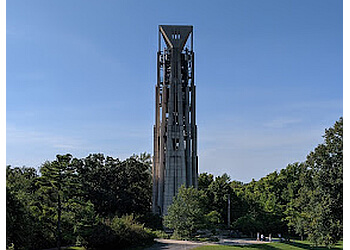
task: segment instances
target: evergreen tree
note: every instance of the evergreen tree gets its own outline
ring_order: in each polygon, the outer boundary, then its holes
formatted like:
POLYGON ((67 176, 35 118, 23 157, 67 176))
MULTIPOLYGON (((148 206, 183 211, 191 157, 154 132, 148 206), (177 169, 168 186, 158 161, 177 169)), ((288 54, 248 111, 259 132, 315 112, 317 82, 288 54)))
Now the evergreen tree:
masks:
POLYGON ((73 164, 72 163, 72 156, 69 154, 65 155, 57 155, 55 161, 51 162, 47 162, 43 164, 40 170, 41 176, 38 180, 37 185, 38 185, 42 203, 41 211, 42 213, 40 218, 51 224, 51 230, 56 232, 57 244, 57 248, 61 250, 62 236, 62 212, 68 208, 69 201, 74 198, 79 190, 79 185, 76 172, 73 164))

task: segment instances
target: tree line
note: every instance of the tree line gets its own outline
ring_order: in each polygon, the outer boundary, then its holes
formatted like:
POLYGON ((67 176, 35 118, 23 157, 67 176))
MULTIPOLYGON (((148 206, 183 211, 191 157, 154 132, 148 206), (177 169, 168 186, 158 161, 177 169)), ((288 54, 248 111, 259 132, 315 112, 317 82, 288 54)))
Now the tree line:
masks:
POLYGON ((57 155, 56 160, 44 163, 38 171, 31 167, 13 168, 7 166, 7 179, 6 183, 7 205, 6 215, 7 223, 7 246, 17 249, 41 249, 71 245, 79 245, 91 249, 111 249, 117 246, 121 248, 129 246, 146 244, 152 242, 155 236, 147 227, 156 228, 160 226, 160 218, 150 213, 151 199, 151 181, 150 154, 143 153, 139 156, 134 155, 124 161, 101 154, 92 154, 82 159, 73 158, 71 154, 63 155, 57 155))
POLYGON ((6 222, 6 231, 7 246, 16 249, 41 249, 71 245, 79 245, 89 249, 111 249, 117 245, 119 248, 152 243, 157 234, 153 230, 166 229, 174 229, 174 235, 180 237, 195 236, 199 229, 230 229, 237 237, 242 236, 254 237, 258 231, 266 235, 271 233, 275 236, 280 233, 285 237, 295 237, 308 238, 316 245, 323 244, 330 246, 342 238, 343 220, 343 119, 341 118, 330 128, 325 130, 324 141, 309 154, 304 162, 290 164, 282 170, 271 173, 257 181, 253 180, 247 183, 231 180, 227 174, 215 177, 209 173, 200 173, 198 181, 198 189, 181 187, 179 193, 163 219, 151 213, 152 180, 151 175, 151 156, 145 153, 122 160, 101 154, 92 154, 82 159, 78 159, 69 154, 57 156, 55 160, 46 162, 37 170, 30 167, 15 167, 7 166, 6 193, 7 197, 6 222))
POLYGON ((343 119, 340 118, 333 127, 325 130, 324 142, 316 147, 313 151, 309 153, 305 162, 289 164, 286 168, 269 174, 257 181, 253 180, 248 183, 231 180, 227 174, 215 177, 211 174, 201 173, 198 180, 198 189, 182 187, 169 210, 164 222, 167 227, 174 229, 175 233, 181 237, 187 237, 195 234, 198 229, 207 229, 224 228, 233 230, 238 237, 243 235, 255 237, 258 232, 267 235, 271 234, 276 237, 280 234, 286 238, 299 236, 302 240, 306 237, 316 245, 323 244, 327 246, 333 245, 342 238, 343 228, 343 119))

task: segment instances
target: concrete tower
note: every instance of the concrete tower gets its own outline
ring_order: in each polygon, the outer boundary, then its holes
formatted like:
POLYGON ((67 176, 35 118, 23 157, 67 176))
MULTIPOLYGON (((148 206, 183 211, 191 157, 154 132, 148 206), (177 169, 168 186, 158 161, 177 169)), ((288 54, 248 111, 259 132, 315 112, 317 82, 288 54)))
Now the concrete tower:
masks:
POLYGON ((193 26, 185 26, 159 25, 159 46, 157 56, 157 77, 155 110, 156 118, 154 129, 153 184, 153 189, 152 208, 153 212, 162 215, 167 214, 167 209, 171 204, 181 185, 197 187, 198 175, 197 138, 195 95, 196 87, 194 84, 194 63, 193 40, 193 26))

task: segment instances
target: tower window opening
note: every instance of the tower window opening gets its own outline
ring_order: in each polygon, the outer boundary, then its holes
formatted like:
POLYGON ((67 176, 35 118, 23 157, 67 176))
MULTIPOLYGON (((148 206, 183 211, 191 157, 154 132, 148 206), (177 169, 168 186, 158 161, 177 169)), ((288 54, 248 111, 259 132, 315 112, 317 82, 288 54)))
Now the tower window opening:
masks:
POLYGON ((179 138, 173 138, 173 146, 174 150, 178 150, 179 148, 179 138))

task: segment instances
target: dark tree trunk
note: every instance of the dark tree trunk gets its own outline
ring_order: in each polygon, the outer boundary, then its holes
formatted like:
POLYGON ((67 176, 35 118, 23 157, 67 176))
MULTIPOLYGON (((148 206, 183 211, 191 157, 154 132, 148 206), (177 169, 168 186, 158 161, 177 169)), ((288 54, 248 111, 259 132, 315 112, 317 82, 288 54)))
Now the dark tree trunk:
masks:
POLYGON ((61 230, 60 226, 61 222, 61 204, 60 195, 58 195, 58 205, 57 216, 58 214, 57 223, 57 246, 58 250, 61 250, 61 230))

